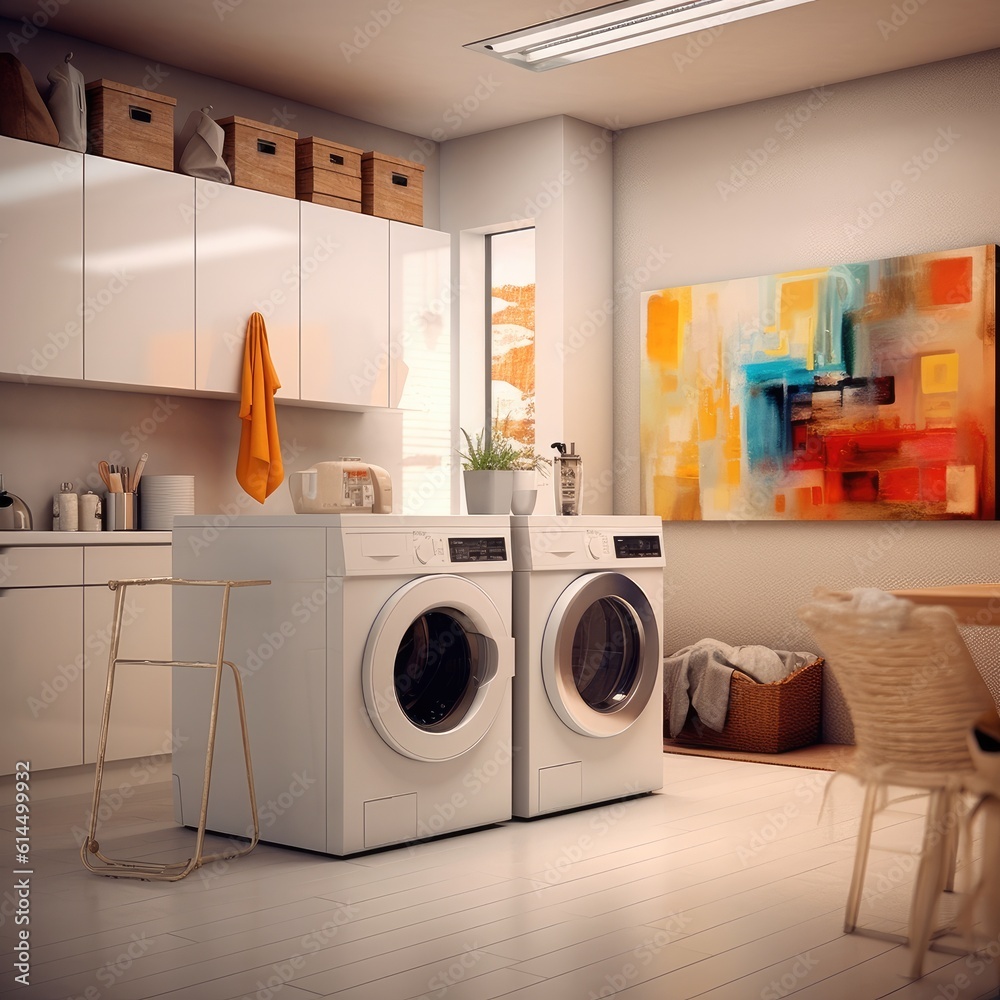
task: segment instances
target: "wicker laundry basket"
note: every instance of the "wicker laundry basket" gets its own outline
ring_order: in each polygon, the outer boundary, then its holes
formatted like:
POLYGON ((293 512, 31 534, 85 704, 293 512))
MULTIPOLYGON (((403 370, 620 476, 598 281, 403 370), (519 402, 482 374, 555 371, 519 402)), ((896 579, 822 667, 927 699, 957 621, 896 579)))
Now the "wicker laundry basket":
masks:
MULTIPOLYGON (((677 742, 695 746, 759 753, 779 753, 818 742, 820 738, 823 660, 819 658, 798 669, 780 681, 764 684, 735 669, 731 677, 727 718, 723 731, 717 732, 703 725, 690 710, 683 728, 676 738, 677 742)), ((668 735, 666 724, 670 711, 670 702, 664 690, 664 736, 668 735)))

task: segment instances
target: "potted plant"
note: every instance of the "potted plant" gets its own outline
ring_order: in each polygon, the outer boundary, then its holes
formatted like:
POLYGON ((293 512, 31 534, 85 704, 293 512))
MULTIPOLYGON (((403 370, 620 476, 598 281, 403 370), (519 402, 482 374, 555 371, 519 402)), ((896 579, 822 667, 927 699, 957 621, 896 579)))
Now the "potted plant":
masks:
POLYGON ((468 512, 472 514, 505 514, 510 512, 514 482, 514 471, 521 453, 520 445, 495 432, 486 440, 485 430, 472 435, 462 427, 461 431, 466 441, 466 451, 459 451, 463 464, 463 474, 468 512))
POLYGON ((528 513, 533 509, 537 493, 537 472, 546 474, 550 465, 548 458, 534 452, 533 448, 510 437, 507 431, 509 418, 494 418, 490 439, 485 441, 485 430, 472 435, 462 427, 461 431, 466 441, 466 452, 459 451, 463 464, 468 513, 528 513), (512 505, 512 499, 518 502, 512 505))

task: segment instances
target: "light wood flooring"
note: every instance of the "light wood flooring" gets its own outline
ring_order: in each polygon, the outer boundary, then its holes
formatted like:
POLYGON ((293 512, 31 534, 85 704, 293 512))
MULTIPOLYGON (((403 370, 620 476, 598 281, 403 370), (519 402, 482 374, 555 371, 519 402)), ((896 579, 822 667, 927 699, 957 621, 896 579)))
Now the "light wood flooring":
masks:
MULTIPOLYGON (((174 884, 113 879, 90 874, 81 865, 74 833, 88 822, 92 768, 37 773, 32 777, 30 930, 31 986, 14 983, 12 779, 1 781, 0 994, 30 999, 313 1000, 403 1000, 424 996, 454 1000, 583 1000, 614 995, 629 1000, 874 1000, 982 1000, 996 996, 998 956, 928 955, 922 980, 908 980, 908 948, 841 932, 861 797, 850 777, 837 778, 822 818, 818 813, 830 772, 698 757, 664 756, 665 787, 661 793, 533 821, 520 821, 344 860, 262 844, 249 857, 203 869, 174 884)), ((168 763, 134 774, 125 762, 106 774, 105 791, 125 784, 132 791, 101 837, 107 854, 163 857, 168 848, 191 844, 192 834, 172 823, 168 763)), ((887 930, 902 928, 921 830, 921 801, 905 801, 880 813, 863 922, 887 930)))

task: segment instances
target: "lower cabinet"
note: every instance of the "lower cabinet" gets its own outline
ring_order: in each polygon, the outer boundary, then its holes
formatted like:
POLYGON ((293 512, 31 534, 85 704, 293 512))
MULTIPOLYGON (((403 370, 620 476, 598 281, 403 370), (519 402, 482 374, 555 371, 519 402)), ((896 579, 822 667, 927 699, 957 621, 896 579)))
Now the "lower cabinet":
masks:
MULTIPOLYGON (((107 587, 107 580, 170 576, 170 546, 88 548, 84 553, 83 626, 84 687, 83 710, 83 763, 96 762, 106 689, 107 669, 116 594, 107 587)), ((106 759, 121 759, 170 753, 173 745, 171 726, 171 667, 124 664, 116 671, 106 759)), ((167 586, 132 587, 126 590, 119 656, 147 659, 169 659, 171 655, 171 588, 167 586)))
POLYGON ((0 732, 0 773, 12 774, 18 761, 30 761, 32 771, 83 764, 82 727, 84 699, 83 665, 80 644, 83 626, 83 587, 57 587, 8 588, 0 590, 0 633, 3 637, 3 691, 0 732))
MULTIPOLYGON (((115 594, 107 586, 107 580, 170 576, 170 545, 126 546, 106 545, 13 547, 3 552, 5 565, 13 568, 0 584, 0 634, 3 638, 3 697, 0 701, 0 774, 11 774, 18 761, 30 761, 33 771, 95 762, 104 703, 115 594)), ((171 730, 170 667, 122 666, 117 670, 107 760, 170 754, 175 741, 171 730)), ((133 588, 128 590, 119 655, 169 660, 171 647, 171 593, 169 587, 133 588)))

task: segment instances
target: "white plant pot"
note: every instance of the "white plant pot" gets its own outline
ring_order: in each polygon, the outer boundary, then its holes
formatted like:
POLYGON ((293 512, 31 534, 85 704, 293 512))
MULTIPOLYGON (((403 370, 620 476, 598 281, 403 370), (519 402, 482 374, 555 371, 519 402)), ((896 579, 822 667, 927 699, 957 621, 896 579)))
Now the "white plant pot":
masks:
POLYGON ((463 470, 467 509, 469 514, 510 514, 514 477, 514 472, 510 470, 463 470))
POLYGON ((532 513, 537 499, 536 476, 535 470, 515 470, 513 474, 513 489, 511 507, 511 513, 521 515, 527 515, 532 513))

